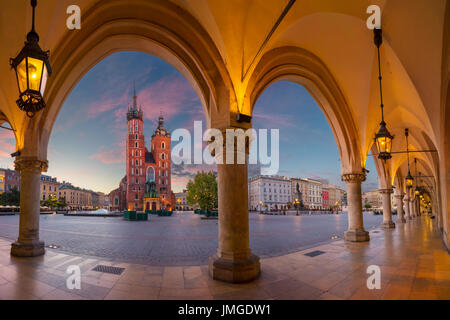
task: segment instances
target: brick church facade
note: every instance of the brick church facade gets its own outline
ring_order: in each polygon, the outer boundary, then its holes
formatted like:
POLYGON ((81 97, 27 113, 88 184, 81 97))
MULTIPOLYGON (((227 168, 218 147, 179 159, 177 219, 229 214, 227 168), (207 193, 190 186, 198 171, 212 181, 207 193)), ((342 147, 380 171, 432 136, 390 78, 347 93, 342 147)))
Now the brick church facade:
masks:
POLYGON ((145 144, 145 139, 143 131, 143 112, 141 107, 138 108, 136 92, 134 92, 132 104, 128 107, 127 118, 126 151, 126 176, 122 179, 118 188, 112 191, 109 195, 112 210, 130 210, 143 211, 153 209, 148 207, 144 207, 145 186, 147 182, 154 181, 156 185, 156 190, 159 196, 161 208, 172 210, 175 204, 175 196, 171 188, 171 139, 170 134, 164 127, 164 119, 162 115, 159 116, 157 128, 151 138, 150 147, 149 151, 145 144))

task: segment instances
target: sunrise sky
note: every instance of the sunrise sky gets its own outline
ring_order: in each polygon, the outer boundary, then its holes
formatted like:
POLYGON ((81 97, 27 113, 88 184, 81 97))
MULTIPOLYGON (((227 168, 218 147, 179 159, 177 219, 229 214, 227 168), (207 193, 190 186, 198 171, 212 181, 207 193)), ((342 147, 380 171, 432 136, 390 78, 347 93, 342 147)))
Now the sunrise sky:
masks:
MULTIPOLYGON (((135 80, 138 100, 144 111, 144 129, 147 147, 154 129, 157 118, 162 110, 165 117, 167 129, 186 128, 192 132, 194 120, 206 122, 200 100, 190 84, 177 70, 162 60, 144 53, 130 52, 120 52, 107 57, 88 72, 69 95, 55 123, 51 137, 48 151, 49 169, 47 174, 57 177, 59 181, 67 180, 77 186, 107 193, 118 187, 119 182, 125 173, 125 140, 127 107, 132 98, 133 82, 135 80)), ((275 83, 266 89, 257 102, 253 119, 254 128, 280 128, 280 175, 295 177, 324 178, 330 182, 345 187, 340 180, 340 166, 338 150, 330 128, 324 115, 308 92, 300 85, 284 81, 275 83)), ((172 165, 172 187, 175 193, 181 191, 192 176, 198 171, 212 169, 205 165, 172 165)), ((12 167, 12 159, 9 154, 15 151, 15 142, 12 132, 0 129, 0 167, 12 167)), ((379 187, 373 160, 369 159, 366 166, 370 171, 367 181, 363 183, 363 191, 371 190, 379 187)), ((251 168, 250 174, 255 174, 255 168, 251 168)))

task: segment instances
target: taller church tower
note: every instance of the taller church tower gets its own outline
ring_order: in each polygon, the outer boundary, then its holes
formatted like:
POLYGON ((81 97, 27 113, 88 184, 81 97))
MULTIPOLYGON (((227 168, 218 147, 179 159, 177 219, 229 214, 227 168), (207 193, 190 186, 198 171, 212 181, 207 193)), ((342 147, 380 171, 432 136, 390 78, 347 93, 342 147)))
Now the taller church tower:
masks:
POLYGON ((145 191, 143 186, 145 182, 145 141, 143 131, 143 115, 142 108, 138 108, 136 92, 134 84, 133 103, 129 106, 127 114, 127 129, 126 152, 126 201, 128 210, 142 210, 143 205, 141 200, 145 191))

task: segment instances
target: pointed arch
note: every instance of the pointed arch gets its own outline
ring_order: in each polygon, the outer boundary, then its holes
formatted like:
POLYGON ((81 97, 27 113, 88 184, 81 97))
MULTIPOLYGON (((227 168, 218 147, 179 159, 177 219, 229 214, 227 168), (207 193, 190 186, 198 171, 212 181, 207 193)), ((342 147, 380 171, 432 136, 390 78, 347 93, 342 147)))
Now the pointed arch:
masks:
POLYGON ((324 63, 314 54, 302 48, 290 46, 286 46, 270 50, 262 57, 249 80, 244 103, 248 104, 252 113, 257 99, 270 84, 280 80, 286 80, 295 82, 305 87, 321 108, 332 130, 339 152, 341 160, 341 173, 361 172, 363 167, 359 134, 354 117, 335 79, 324 63))

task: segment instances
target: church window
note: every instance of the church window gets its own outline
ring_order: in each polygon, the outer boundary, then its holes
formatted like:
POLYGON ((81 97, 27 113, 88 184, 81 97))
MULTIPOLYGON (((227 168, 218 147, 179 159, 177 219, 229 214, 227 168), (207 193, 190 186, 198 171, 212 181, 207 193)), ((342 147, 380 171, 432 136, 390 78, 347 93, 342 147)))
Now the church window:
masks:
MULTIPOLYGON (((162 166, 163 169, 165 167, 165 163, 163 161, 162 166)), ((160 164, 161 166, 161 161, 160 164)))
POLYGON ((138 134, 136 134, 135 137, 136 141, 138 138, 138 134))
POLYGON ((139 162, 136 158, 136 162, 135 160, 136 165, 139 165, 139 162))
POLYGON ((165 155, 163 152, 161 155, 161 159, 164 160, 165 159, 165 155))
POLYGON ((136 148, 138 148, 138 142, 136 142, 135 145, 136 148))
POLYGON ((165 149, 165 144, 163 141, 161 144, 161 148, 164 149, 165 149))
POLYGON ((136 150, 135 152, 135 156, 138 156, 138 151, 136 150))
POLYGON ((139 173, 138 169, 136 169, 135 172, 136 175, 140 174, 139 173))

